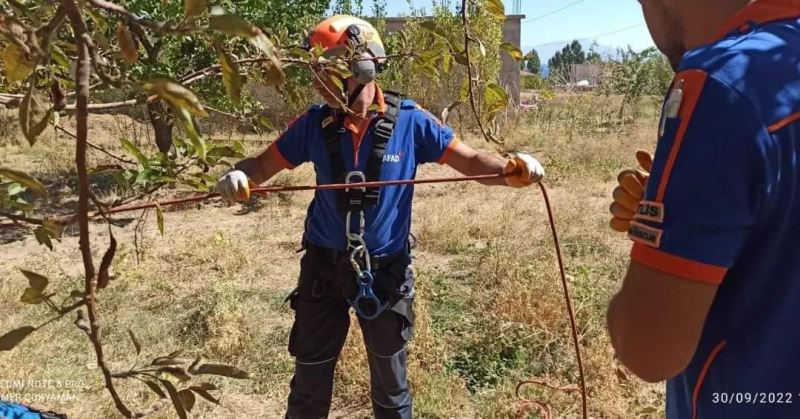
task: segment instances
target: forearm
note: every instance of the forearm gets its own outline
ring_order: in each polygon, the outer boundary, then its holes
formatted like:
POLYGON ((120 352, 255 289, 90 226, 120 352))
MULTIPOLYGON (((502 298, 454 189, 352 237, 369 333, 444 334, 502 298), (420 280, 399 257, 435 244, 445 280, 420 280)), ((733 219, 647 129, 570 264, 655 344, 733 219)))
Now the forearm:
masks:
POLYGON ((611 300, 607 312, 607 327, 612 346, 616 354, 621 350, 619 339, 619 327, 618 323, 619 317, 618 315, 619 311, 619 306, 616 294, 611 300))
MULTIPOLYGON (((497 156, 485 153, 475 151, 458 166, 452 166, 458 171, 467 176, 475 176, 493 174, 502 174, 507 164, 507 161, 497 156)), ((489 186, 506 186, 506 181, 504 177, 482 180, 478 183, 489 186)))
POLYGON ((258 156, 247 158, 239 162, 235 165, 235 169, 244 172, 252 182, 259 185, 262 184, 271 178, 284 168, 277 163, 277 162, 271 151, 268 149, 258 156))
POLYGON ((263 166, 260 161, 257 157, 251 157, 243 160, 239 162, 235 165, 235 169, 244 172, 253 183, 260 184, 266 181, 267 179, 266 175, 265 175, 263 166))

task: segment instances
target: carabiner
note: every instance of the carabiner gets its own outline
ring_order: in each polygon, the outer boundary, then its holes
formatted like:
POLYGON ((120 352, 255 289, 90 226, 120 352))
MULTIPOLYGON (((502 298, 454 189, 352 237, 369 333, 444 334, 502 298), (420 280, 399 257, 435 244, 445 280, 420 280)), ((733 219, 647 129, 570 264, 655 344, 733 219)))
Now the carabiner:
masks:
POLYGON ((363 272, 371 272, 371 263, 370 256, 367 250, 365 245, 362 239, 362 244, 354 248, 353 249, 350 255, 350 262, 354 272, 356 272, 359 278, 363 278, 363 272), (364 258, 365 264, 364 271, 356 259, 359 255, 364 258))
POLYGON ((358 275, 357 280, 359 284, 359 293, 356 298, 347 301, 356 312, 358 316, 366 320, 371 320, 376 318, 388 308, 389 302, 381 303, 380 299, 375 295, 372 286, 374 279, 371 273, 367 271, 361 271, 358 275), (364 302, 370 305, 366 311, 363 306, 364 302))

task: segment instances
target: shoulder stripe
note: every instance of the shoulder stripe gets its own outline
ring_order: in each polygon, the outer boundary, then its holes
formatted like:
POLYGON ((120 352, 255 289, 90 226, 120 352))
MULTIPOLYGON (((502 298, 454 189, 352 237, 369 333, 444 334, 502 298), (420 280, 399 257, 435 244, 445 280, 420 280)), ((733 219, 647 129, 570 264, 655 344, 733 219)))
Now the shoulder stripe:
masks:
POLYGON ((290 163, 283 155, 279 149, 277 143, 270 144, 269 151, 271 152, 275 159, 282 168, 289 170, 293 170, 296 166, 290 163))
POLYGON ((455 136, 448 145, 437 162, 439 164, 446 164, 455 149, 460 142, 460 140, 455 136))
POLYGON ((703 263, 670 254, 638 242, 633 245, 631 255, 631 259, 650 267, 669 274, 690 280, 707 283, 714 285, 719 285, 723 280, 727 272, 727 268, 703 263))
POLYGON ((783 119, 779 121, 768 127, 768 132, 773 133, 782 129, 795 122, 800 122, 800 111, 783 119))
POLYGON ((704 71, 698 70, 687 70, 676 75, 673 89, 678 87, 682 81, 682 88, 684 93, 683 100, 679 114, 681 119, 679 127, 663 171, 655 202, 663 202, 663 200, 670 176, 682 143, 687 131, 697 104, 698 103, 708 76, 704 71))

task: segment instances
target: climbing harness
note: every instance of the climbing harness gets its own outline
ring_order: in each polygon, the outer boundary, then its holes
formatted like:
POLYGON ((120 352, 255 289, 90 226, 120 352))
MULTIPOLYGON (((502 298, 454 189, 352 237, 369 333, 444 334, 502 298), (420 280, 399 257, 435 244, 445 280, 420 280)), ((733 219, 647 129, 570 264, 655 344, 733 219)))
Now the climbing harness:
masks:
POLYGON ((337 114, 328 106, 324 107, 321 125, 330 167, 332 178, 343 181, 346 185, 363 184, 359 186, 347 187, 337 193, 337 208, 345 214, 345 231, 348 243, 348 250, 358 289, 356 297, 346 300, 360 317, 369 320, 376 318, 388 308, 389 302, 381 302, 374 292, 373 287, 374 279, 370 263, 371 256, 364 237, 366 227, 365 207, 378 205, 380 197, 380 188, 362 186, 368 181, 374 182, 380 180, 381 167, 388 143, 392 136, 402 103, 403 97, 399 93, 388 91, 384 94, 385 111, 373 124, 373 143, 364 172, 355 170, 346 173, 346 165, 341 150, 341 138, 345 131, 342 122, 342 116, 337 114), (358 218, 356 226, 353 222, 354 217, 358 218), (353 227, 358 228, 354 233, 353 227))

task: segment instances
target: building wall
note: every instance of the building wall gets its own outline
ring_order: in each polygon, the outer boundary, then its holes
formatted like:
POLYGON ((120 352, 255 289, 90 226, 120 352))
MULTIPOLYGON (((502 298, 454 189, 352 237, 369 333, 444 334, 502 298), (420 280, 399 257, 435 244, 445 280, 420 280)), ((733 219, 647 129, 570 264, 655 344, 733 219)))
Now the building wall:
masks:
MULTIPOLYGON (((507 54, 501 51, 502 61, 502 66, 500 76, 500 83, 508 89, 512 101, 515 105, 520 103, 520 64, 507 54)), ((508 42, 518 47, 521 47, 521 24, 526 15, 508 15, 504 27, 504 42, 508 42)), ((388 17, 386 23, 388 32, 396 32, 403 29, 407 18, 405 17, 388 17)))

